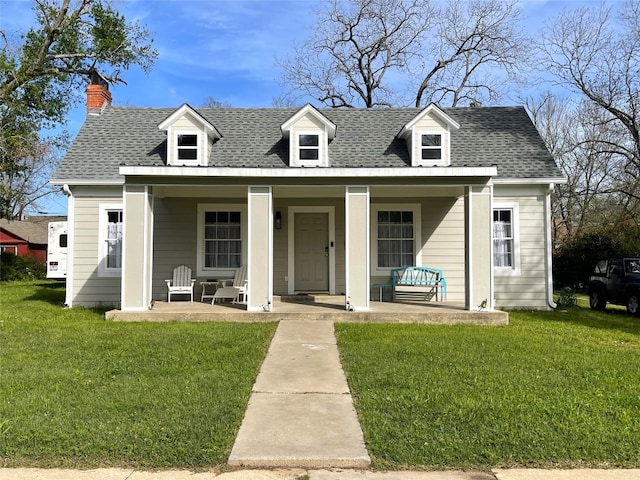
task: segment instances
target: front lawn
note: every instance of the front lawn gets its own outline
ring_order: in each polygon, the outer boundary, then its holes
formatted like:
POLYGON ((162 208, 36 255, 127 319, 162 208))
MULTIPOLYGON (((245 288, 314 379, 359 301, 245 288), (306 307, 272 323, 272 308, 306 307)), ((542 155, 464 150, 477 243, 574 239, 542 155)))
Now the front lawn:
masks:
POLYGON ((102 312, 83 309, 62 309, 64 289, 51 282, 29 283, 0 283, 0 466, 76 467, 119 466, 146 468, 205 468, 225 463, 244 415, 251 389, 275 329, 276 324, 192 323, 117 323, 106 321, 102 312))
MULTIPOLYGON (((342 359, 375 468, 383 469, 487 468, 501 466, 603 466, 640 467, 640 322, 621 311, 595 312, 580 308, 567 312, 511 312, 511 326, 501 327, 358 324, 335 325, 342 359)), ((0 466, 77 467, 117 466, 139 468, 211 468, 225 463, 240 425, 253 384, 275 329, 275 324, 191 323, 117 323, 105 321, 101 311, 61 308, 65 290, 50 282, 26 283, 0 283, 0 466)))
POLYGON ((594 466, 640 467, 640 322, 623 312, 595 312, 577 308, 568 312, 511 312, 509 327, 336 324, 336 331, 343 364, 350 385, 368 449, 375 467, 385 469, 489 468, 498 466, 557 467, 594 466))

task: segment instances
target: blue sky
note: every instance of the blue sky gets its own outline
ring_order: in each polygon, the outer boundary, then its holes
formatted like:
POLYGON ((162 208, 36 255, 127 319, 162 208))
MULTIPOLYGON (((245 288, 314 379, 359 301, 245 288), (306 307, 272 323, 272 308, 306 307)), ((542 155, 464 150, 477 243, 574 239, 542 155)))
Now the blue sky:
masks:
MULTIPOLYGON (((286 91, 277 83, 280 73, 275 64, 275 58, 289 52, 292 44, 303 40, 315 22, 315 11, 322 7, 322 0, 125 0, 112 3, 129 21, 136 20, 147 27, 154 39, 154 45, 160 54, 149 76, 137 68, 123 74, 128 84, 111 86, 114 105, 165 107, 178 106, 185 102, 198 107, 210 96, 236 107, 270 107, 274 98, 283 95, 286 91)), ((522 8, 530 30, 534 33, 549 19, 563 9, 585 5, 596 6, 599 0, 522 0, 522 8)), ((0 0, 0 27, 12 40, 17 32, 27 30, 33 22, 30 0, 0 0)), ((81 104, 70 113, 67 128, 74 137, 85 118, 85 107, 81 104)), ((51 199, 45 207, 46 211, 53 214, 66 214, 66 200, 62 197, 51 199)))

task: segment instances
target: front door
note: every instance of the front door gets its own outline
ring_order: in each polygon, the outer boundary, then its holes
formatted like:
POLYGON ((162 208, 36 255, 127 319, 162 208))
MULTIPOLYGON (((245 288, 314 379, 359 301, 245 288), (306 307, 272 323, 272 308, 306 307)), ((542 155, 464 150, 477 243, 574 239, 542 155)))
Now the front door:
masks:
POLYGON ((295 291, 320 292, 329 291, 329 256, 328 213, 295 213, 294 247, 295 263, 295 291))

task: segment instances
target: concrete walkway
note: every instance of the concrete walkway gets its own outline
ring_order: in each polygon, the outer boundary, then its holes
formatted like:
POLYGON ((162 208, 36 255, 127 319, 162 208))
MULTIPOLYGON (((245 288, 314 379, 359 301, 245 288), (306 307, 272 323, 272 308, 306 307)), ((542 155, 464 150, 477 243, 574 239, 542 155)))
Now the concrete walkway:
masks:
POLYGON ((319 321, 290 320, 280 322, 266 358, 254 386, 247 410, 228 461, 229 465, 246 467, 363 468, 370 466, 370 461, 344 373, 341 366, 332 321, 319 321))

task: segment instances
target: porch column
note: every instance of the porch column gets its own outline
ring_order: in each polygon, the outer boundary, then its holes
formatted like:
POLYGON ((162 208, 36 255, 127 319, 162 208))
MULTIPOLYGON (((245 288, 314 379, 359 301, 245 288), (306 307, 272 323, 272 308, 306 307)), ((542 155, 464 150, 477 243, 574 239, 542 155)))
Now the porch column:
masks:
POLYGON ((345 245, 346 307, 356 310, 369 310, 370 280, 370 198, 369 187, 352 186, 346 187, 345 198, 345 245))
POLYGON ((466 268, 465 309, 470 310, 476 309, 486 300, 488 309, 493 309, 493 259, 492 236, 492 186, 470 186, 466 188, 465 205, 465 238, 466 268))
POLYGON ((247 311, 254 311, 270 310, 273 305, 273 220, 272 187, 258 186, 249 186, 248 191, 248 295, 247 311))
POLYGON ((151 194, 151 188, 147 186, 134 186, 125 184, 123 191, 123 233, 121 311, 143 311, 148 309, 152 300, 153 217, 153 198, 151 194))

